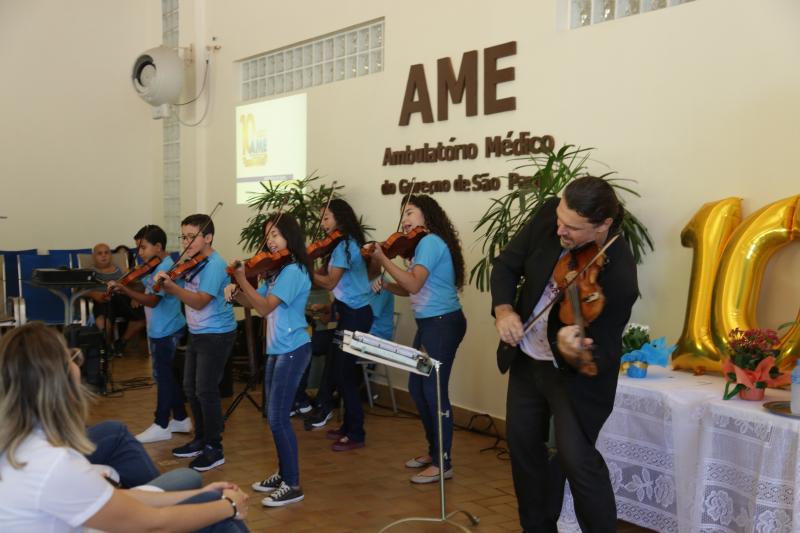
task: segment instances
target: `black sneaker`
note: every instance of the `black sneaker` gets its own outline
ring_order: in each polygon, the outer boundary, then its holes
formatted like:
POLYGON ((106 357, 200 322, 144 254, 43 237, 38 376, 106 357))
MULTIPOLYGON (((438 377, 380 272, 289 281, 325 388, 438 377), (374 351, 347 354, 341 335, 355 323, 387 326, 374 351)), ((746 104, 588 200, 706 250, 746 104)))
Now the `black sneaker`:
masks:
POLYGON ((259 482, 254 483, 251 485, 254 491, 269 493, 279 488, 283 481, 279 473, 276 472, 272 475, 259 482))
POLYGON ((124 353, 125 348, 128 342, 122 339, 117 339, 113 344, 113 351, 116 357, 122 357, 124 353))
POLYGON ((294 489, 283 481, 278 488, 274 490, 271 494, 262 500, 262 505, 268 507, 280 507, 304 500, 304 494, 301 488, 294 489))
POLYGON ((304 421, 304 428, 308 431, 323 428, 333 416, 333 410, 320 410, 308 416, 304 421))
POLYGON ((196 439, 182 446, 173 449, 172 454, 177 457, 184 458, 196 457, 202 453, 204 445, 203 441, 196 439))
POLYGON ((293 406, 289 416, 292 417, 296 416, 298 414, 306 414, 312 411, 312 406, 307 402, 296 402, 293 406))
POLYGON ((207 444, 200 455, 190 462, 189 467, 197 471, 203 472, 224 464, 225 460, 222 448, 215 448, 207 444))

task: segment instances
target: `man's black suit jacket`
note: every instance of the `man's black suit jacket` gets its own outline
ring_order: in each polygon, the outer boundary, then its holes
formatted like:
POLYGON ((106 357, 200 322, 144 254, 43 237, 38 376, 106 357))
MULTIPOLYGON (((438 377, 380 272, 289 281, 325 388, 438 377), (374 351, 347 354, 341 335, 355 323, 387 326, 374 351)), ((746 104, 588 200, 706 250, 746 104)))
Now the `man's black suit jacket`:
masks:
MULTIPOLYGON (((585 432, 594 440, 613 407, 620 362, 622 332, 630 317, 632 307, 638 295, 636 266, 629 247, 623 238, 619 238, 606 250, 607 262, 599 275, 598 280, 606 299, 602 313, 586 329, 586 336, 594 341, 593 355, 598 367, 598 376, 590 377, 580 374, 564 360, 557 348, 557 332, 563 325, 558 317, 558 303, 552 307, 548 319, 548 339, 559 368, 564 373, 572 400, 585 432)), ((494 261, 491 278, 492 310, 499 304, 512 304, 524 323, 528 319, 551 277, 554 268, 562 252, 556 224, 556 209, 560 199, 554 198, 545 202, 531 222, 524 226, 494 261), (517 285, 524 276, 524 281, 517 296, 517 285)), ((502 342, 498 352, 498 367, 503 374, 509 369, 515 357, 528 357, 517 348, 503 349, 502 342)))

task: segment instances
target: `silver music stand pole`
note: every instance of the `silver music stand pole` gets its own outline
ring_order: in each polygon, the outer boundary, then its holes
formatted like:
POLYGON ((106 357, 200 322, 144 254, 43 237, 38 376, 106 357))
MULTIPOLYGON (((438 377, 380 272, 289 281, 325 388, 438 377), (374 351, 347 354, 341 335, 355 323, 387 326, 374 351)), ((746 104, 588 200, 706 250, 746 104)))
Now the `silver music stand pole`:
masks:
POLYGON ((451 416, 451 413, 443 413, 441 406, 440 361, 430 358, 429 359, 434 368, 436 383, 436 395, 438 438, 439 479, 440 495, 440 517, 410 517, 397 520, 382 528, 379 533, 382 533, 399 524, 409 522, 430 522, 445 523, 453 526, 467 533, 471 533, 469 529, 452 520, 451 517, 459 513, 463 513, 470 521, 472 525, 479 525, 479 518, 464 510, 456 510, 446 514, 445 493, 444 460, 442 426, 442 416, 451 416))

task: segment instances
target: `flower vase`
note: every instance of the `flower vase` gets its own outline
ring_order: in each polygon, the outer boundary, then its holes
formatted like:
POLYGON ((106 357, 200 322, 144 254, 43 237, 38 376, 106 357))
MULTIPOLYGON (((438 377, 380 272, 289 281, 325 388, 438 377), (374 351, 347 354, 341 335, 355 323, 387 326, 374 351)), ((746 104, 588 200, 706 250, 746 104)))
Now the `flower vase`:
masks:
POLYGON ((647 375, 648 363, 641 361, 633 361, 626 367, 626 376, 633 378, 645 378, 647 375))
POLYGON ((765 396, 765 388, 745 388, 739 391, 739 395, 740 399, 750 401, 762 401, 765 396))

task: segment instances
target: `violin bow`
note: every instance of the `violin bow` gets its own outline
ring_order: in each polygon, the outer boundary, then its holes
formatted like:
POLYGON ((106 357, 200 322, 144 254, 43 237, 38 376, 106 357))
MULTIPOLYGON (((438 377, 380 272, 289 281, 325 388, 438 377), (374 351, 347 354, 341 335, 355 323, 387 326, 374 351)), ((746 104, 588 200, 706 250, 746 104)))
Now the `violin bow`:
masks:
POLYGON ((328 197, 323 211, 319 218, 317 227, 312 234, 312 241, 314 241, 319 233, 321 227, 322 219, 325 213, 328 209, 334 193, 337 182, 338 181, 334 180, 331 185, 331 190, 328 197))
POLYGON ((214 214, 219 208, 223 206, 223 202, 217 202, 217 203, 209 215, 206 221, 197 233, 193 237, 178 257, 170 271, 176 267, 180 262, 197 237, 203 234, 203 233, 210 223, 214 214))
MULTIPOLYGON (((219 201, 213 208, 206 221, 197 233, 193 237, 185 247, 172 266, 165 272, 170 273, 179 266, 180 262, 196 238, 203 233, 210 223, 214 214, 217 210, 219 208, 223 206, 223 202, 219 201)), ((157 280, 153 288, 161 288, 161 280, 157 280)))
POLYGON ((552 306, 566 290, 573 286, 579 277, 604 254, 604 253, 619 237, 622 233, 617 233, 610 238, 609 238, 603 246, 572 279, 568 280, 563 289, 558 289, 553 297, 542 310, 539 311, 528 323, 523 331, 523 337, 528 333, 533 326, 552 306))
MULTIPOLYGON (((416 177, 412 177, 409 187, 408 193, 405 195, 401 208, 398 222, 396 232, 399 232, 401 228, 403 215, 405 209, 409 201, 414 189, 414 184, 416 177)), ((385 274, 384 268, 381 266, 379 278, 381 281, 381 288, 383 283, 383 279, 385 274)), ((379 242, 377 245, 378 246, 382 245, 379 242)))
POLYGON ((400 215, 397 226, 396 232, 399 232, 402 224, 402 220, 404 211, 408 203, 413 192, 413 187, 416 177, 412 177, 412 179, 409 186, 409 190, 405 197, 403 202, 401 206, 401 210, 400 215))

